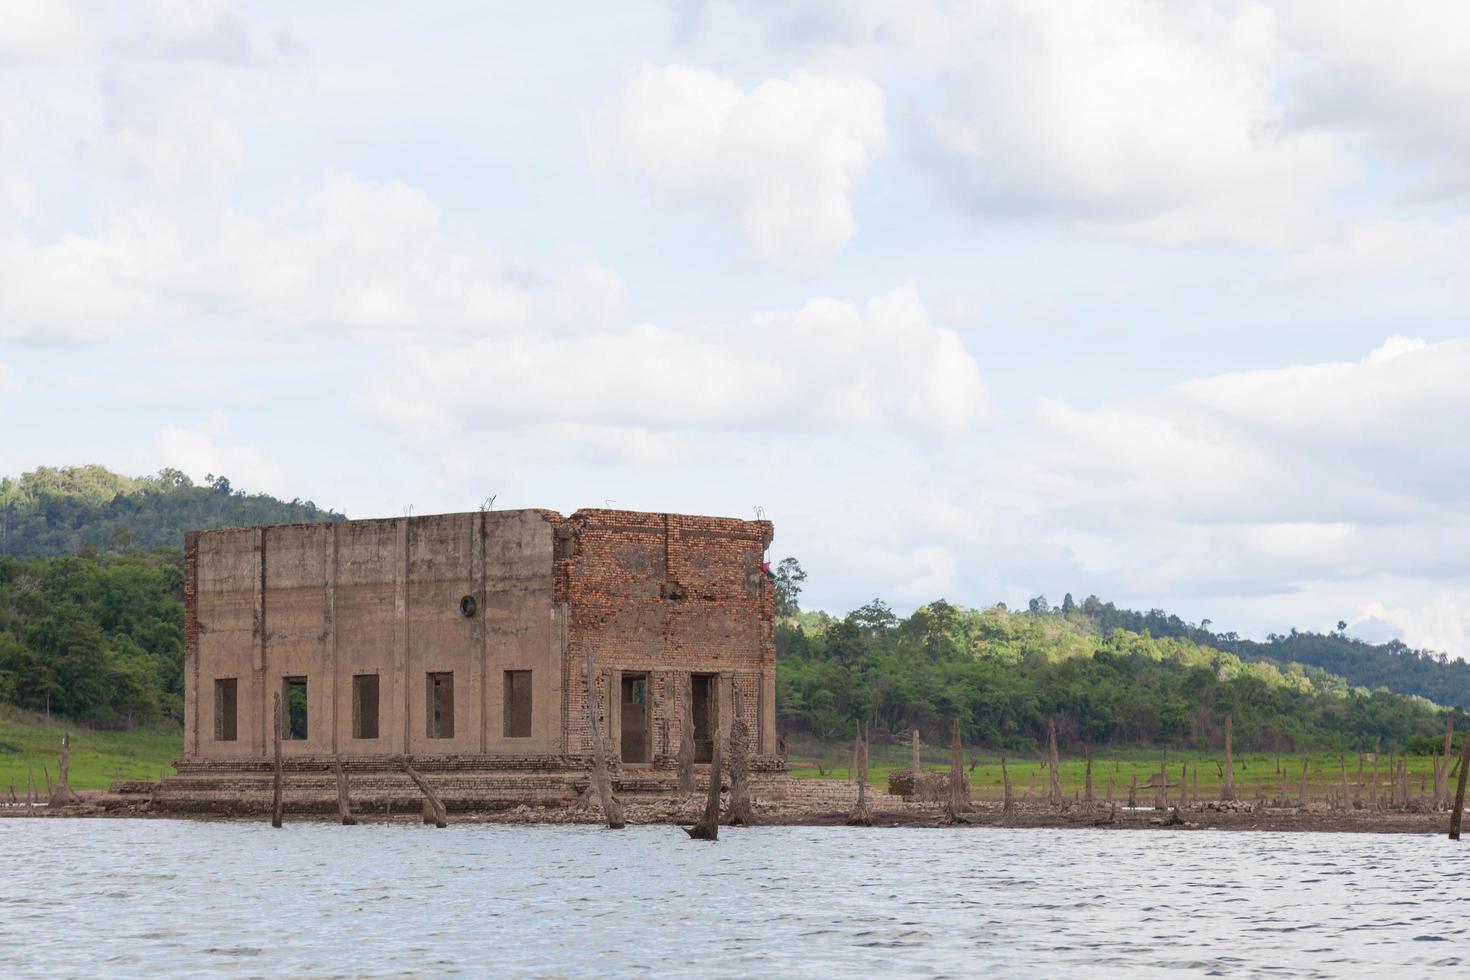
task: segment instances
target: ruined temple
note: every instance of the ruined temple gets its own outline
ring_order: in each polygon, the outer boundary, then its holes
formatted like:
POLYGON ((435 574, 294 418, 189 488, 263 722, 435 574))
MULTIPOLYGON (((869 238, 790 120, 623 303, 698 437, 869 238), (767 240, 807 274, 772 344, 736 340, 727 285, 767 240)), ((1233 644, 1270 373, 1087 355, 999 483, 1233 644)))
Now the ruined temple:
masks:
POLYGON ((247 796, 248 781, 271 767, 276 694, 280 694, 284 757, 294 772, 324 771, 339 758, 351 771, 391 771, 394 758, 409 757, 420 769, 479 776, 464 785, 483 802, 560 799, 587 773, 593 720, 602 730, 620 781, 655 788, 670 780, 688 716, 697 759, 708 762, 711 744, 739 718, 750 732, 754 769, 780 771, 775 724, 774 587, 762 564, 773 533, 770 522, 591 508, 565 517, 548 510, 497 511, 190 532, 185 541, 185 748, 170 790, 182 800, 247 796), (589 657, 595 705, 587 704, 589 657))

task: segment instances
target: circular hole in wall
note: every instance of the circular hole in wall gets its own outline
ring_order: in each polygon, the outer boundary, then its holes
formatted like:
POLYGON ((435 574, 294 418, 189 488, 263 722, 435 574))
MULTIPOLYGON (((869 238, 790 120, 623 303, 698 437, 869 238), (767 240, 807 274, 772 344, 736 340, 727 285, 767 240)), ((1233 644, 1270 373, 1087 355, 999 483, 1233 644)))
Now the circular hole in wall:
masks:
POLYGON ((477 610, 477 601, 472 595, 464 595, 459 604, 461 613, 466 617, 473 617, 477 610))

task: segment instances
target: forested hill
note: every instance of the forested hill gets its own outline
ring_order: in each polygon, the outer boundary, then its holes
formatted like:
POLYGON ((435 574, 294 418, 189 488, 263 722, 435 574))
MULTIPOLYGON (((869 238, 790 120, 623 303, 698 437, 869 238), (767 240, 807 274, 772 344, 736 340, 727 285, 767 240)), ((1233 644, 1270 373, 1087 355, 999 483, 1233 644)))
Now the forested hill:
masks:
POLYGON ((0 555, 22 558, 110 551, 151 551, 160 547, 181 548, 185 530, 345 519, 342 515, 303 500, 282 501, 268 495, 234 490, 227 478, 210 476, 205 485, 197 485, 179 470, 163 469, 155 476, 128 478, 97 465, 59 468, 40 467, 17 478, 0 478, 0 555))
POLYGON ((1298 663, 1337 674, 1354 686, 1420 696, 1440 704, 1470 710, 1470 662, 1452 659, 1442 652, 1412 648, 1397 640, 1377 645, 1346 636, 1341 622, 1335 632, 1321 633, 1292 629, 1286 634, 1271 634, 1265 642, 1242 639, 1232 632, 1212 632, 1208 619, 1196 626, 1156 608, 1145 613, 1121 609, 1090 596, 1079 604, 1073 604, 1069 594, 1060 606, 1051 607, 1043 596, 1031 601, 1029 613, 1066 618, 1084 617, 1105 634, 1115 630, 1184 639, 1234 654, 1245 661, 1267 661, 1279 664, 1298 663))

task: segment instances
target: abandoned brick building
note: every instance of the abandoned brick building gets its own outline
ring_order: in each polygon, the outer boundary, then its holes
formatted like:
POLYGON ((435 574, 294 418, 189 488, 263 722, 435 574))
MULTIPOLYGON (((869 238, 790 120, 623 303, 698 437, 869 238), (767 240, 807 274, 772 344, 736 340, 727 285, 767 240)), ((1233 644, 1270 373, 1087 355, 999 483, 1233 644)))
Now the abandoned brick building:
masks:
POLYGON ((272 760, 275 694, 281 695, 285 757, 298 771, 339 758, 360 771, 405 755, 429 771, 558 775, 585 771, 592 748, 589 718, 598 719, 621 777, 671 771, 684 733, 685 697, 689 697, 697 757, 707 762, 712 738, 726 737, 736 718, 747 724, 756 768, 778 769, 775 721, 774 587, 761 564, 773 533, 769 522, 609 510, 581 510, 567 517, 542 509, 203 531, 186 536, 185 749, 180 776, 263 770, 272 760), (596 705, 588 712, 586 668, 590 656, 596 705))

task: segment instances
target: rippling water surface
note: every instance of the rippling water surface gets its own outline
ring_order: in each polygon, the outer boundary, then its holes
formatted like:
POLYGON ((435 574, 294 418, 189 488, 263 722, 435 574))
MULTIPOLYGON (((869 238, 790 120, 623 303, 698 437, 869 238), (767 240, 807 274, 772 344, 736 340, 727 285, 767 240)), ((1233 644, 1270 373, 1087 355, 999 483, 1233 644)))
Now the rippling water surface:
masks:
POLYGON ((618 832, 578 827, 292 825, 274 832, 265 824, 37 819, 0 821, 0 975, 149 974, 348 975, 458 972, 534 975, 697 974, 739 976, 874 974, 1029 976, 1240 975, 1317 976, 1470 974, 1470 849, 1437 837, 1308 834, 806 828, 725 829, 718 844, 691 843, 677 827, 640 827, 618 832))

